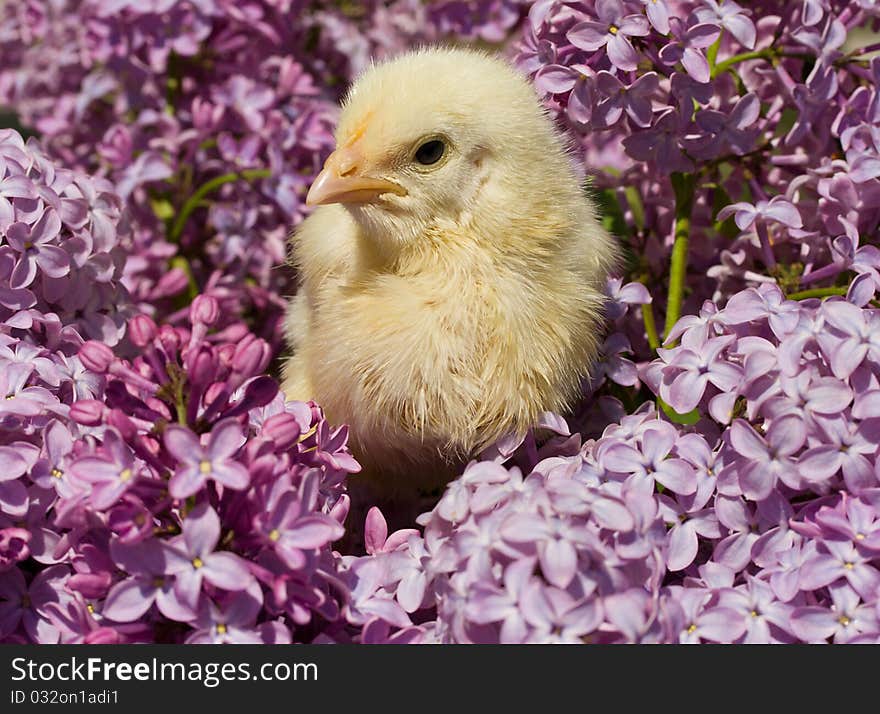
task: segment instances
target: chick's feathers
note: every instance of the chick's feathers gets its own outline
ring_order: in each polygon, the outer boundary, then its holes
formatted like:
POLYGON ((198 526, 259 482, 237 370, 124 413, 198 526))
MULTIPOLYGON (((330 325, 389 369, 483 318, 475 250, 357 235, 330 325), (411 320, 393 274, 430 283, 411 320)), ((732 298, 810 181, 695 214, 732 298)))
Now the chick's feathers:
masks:
POLYGON ((300 226, 293 239, 293 256, 302 283, 289 311, 288 332, 294 353, 286 368, 285 392, 290 399, 315 399, 331 419, 351 425, 352 449, 369 471, 400 487, 444 478, 449 465, 510 432, 524 432, 545 410, 565 410, 578 395, 600 341, 604 279, 616 258, 616 246, 599 225, 567 155, 564 142, 547 117, 530 85, 503 61, 470 51, 430 49, 412 53, 369 69, 354 85, 343 107, 336 139, 339 147, 356 145, 364 160, 359 169, 405 186, 406 196, 384 194, 371 202, 322 205, 300 226), (450 145, 448 162, 433 172, 412 164, 413 145, 428 136, 441 136, 450 145))

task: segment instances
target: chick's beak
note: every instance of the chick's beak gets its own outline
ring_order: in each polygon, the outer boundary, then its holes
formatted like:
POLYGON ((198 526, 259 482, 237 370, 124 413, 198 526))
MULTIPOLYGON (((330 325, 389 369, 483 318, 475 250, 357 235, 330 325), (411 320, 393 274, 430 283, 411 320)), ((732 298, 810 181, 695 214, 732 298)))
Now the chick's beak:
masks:
POLYGON ((406 195, 406 190, 399 184, 376 177, 365 175, 362 171, 364 156, 356 142, 355 144, 337 149, 326 160, 322 170, 311 185, 306 200, 307 205, 317 205, 337 203, 367 203, 374 200, 383 193, 394 193, 398 195, 406 195))

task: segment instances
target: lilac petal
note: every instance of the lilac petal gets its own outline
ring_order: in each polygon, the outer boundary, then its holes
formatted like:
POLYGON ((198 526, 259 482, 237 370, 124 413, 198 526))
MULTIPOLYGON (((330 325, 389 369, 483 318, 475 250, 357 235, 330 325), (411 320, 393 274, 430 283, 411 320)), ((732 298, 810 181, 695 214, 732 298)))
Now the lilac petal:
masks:
POLYGON ((301 570, 305 565, 307 561, 305 554, 298 548, 291 546, 283 539, 275 543, 275 550, 278 555, 291 570, 301 570))
POLYGON ((164 437, 165 445, 171 455, 180 461, 189 462, 200 460, 203 451, 197 437, 190 430, 185 427, 177 425, 171 425, 165 430, 164 437))
POLYGON ((737 452, 748 459, 765 461, 767 457, 767 446, 761 438, 748 423, 740 419, 736 419, 732 424, 729 431, 731 443, 737 452))
POLYGON ((868 565, 863 564, 846 571, 846 577, 853 589, 866 601, 870 601, 876 597, 877 590, 880 585, 880 572, 868 565))
POLYGON ((648 1, 646 8, 646 12, 648 19, 653 27, 662 35, 667 35, 670 31, 668 11, 665 5, 658 2, 654 2, 648 1))
POLYGON ((795 608, 791 616, 790 625, 794 634, 804 642, 813 643, 823 642, 833 635, 837 628, 837 623, 832 612, 824 608, 811 606, 795 608))
POLYGON ((820 554, 809 559, 802 566, 800 577, 800 587, 805 590, 814 590, 830 584, 843 575, 841 563, 831 556, 820 554))
POLYGON ((252 577, 246 564, 241 558, 231 553, 219 552, 205 558, 202 570, 204 578, 213 585, 222 589, 232 591, 245 590, 252 582, 252 577))
POLYGON ((866 457, 860 454, 851 454, 850 457, 843 461, 843 477, 849 491, 855 494, 859 494, 866 489, 877 486, 877 481, 874 468, 866 457))
POLYGON ((29 506, 29 498, 26 486, 19 480, 12 480, 10 481, 0 482, 0 511, 14 518, 21 518, 27 513, 29 506))
POLYGON ((374 554, 382 551, 384 545, 388 535, 388 530, 387 523, 379 508, 373 506, 368 512, 365 521, 365 530, 364 537, 366 550, 368 554, 374 554))
POLYGON ((28 463, 13 447, 7 446, 0 446, 0 481, 6 481, 18 478, 28 471, 29 468, 28 463))
POLYGON ((179 466, 178 469, 169 481, 169 493, 173 498, 182 499, 187 498, 200 490, 203 486, 205 482, 205 475, 201 473, 197 464, 190 464, 183 466, 179 466))
POLYGON ((284 538, 286 544, 294 548, 309 550, 319 548, 341 537, 344 533, 344 529, 339 523, 322 516, 313 516, 300 519, 296 524, 295 528, 285 533, 284 538))
POLYGON ((607 27, 601 23, 590 21, 584 21, 573 26, 568 32, 566 36, 569 41, 577 48, 588 51, 595 51, 606 44, 608 36, 607 27))
POLYGON ((575 576, 577 569, 577 552, 570 542, 562 540, 547 540, 544 547, 538 552, 543 576, 552 584, 565 589, 575 576))
POLYGON ((420 608, 426 592, 428 582, 426 572, 419 570, 411 573, 401 580, 397 588, 396 595, 397 600, 406 612, 413 613, 420 608))
POLYGON ((597 523, 602 527, 619 532, 626 532, 632 530, 635 525, 635 522, 631 513, 622 502, 609 498, 599 498, 591 504, 591 512, 597 523))
POLYGON ((615 34, 608 40, 607 45, 608 58, 615 66, 624 71, 633 71, 637 69, 638 63, 638 54, 630 42, 622 33, 615 34))
POLYGON ((205 555, 212 552, 220 538, 221 527, 218 514, 204 501, 191 511, 184 520, 182 530, 188 553, 192 557, 205 555))
POLYGON ((188 609, 197 611, 204 573, 202 568, 197 569, 191 566, 188 570, 181 571, 176 575, 173 587, 174 593, 181 603, 188 609))
POLYGON ((66 251, 59 247, 51 245, 42 245, 37 249, 36 262, 43 271, 49 276, 54 278, 58 278, 62 277, 68 273, 70 268, 70 256, 66 251))
MULTIPOLYGON (((797 208, 792 204, 787 201, 771 201, 763 212, 765 216, 785 225, 794 228, 801 228, 803 224, 801 216, 797 208)), ((755 102, 758 101, 756 97, 755 102)))
POLYGON ((680 495, 685 496, 692 494, 696 491, 696 481, 694 469, 682 459, 673 458, 664 460, 659 468, 653 474, 654 479, 666 488, 680 495))
POLYGON ((17 262, 9 279, 9 287, 12 289, 19 289, 28 287, 33 281, 37 273, 37 265, 35 260, 28 256, 21 256, 17 262))
POLYGON ((698 540, 692 520, 686 522, 671 529, 668 535, 667 564, 668 569, 673 572, 682 570, 692 563, 698 553, 698 540))
POLYGON ((720 643, 729 644, 736 640, 745 633, 746 627, 742 617, 734 610, 721 607, 710 609, 702 613, 699 618, 699 630, 701 637, 720 643))
POLYGON ((194 609, 185 605, 177 596, 171 583, 165 583, 156 594, 156 608, 166 617, 177 622, 189 622, 197 617, 194 609))
POLYGON ((641 470, 643 460, 641 454, 632 447, 623 443, 615 443, 606 450, 602 455, 602 463, 604 467, 612 471, 623 473, 630 473, 641 470))
POLYGON ((227 459, 237 452, 246 441, 241 426, 235 418, 227 418, 216 424, 212 430, 208 441, 207 454, 211 460, 223 460, 227 459))
POLYGON ((842 455, 838 448, 831 446, 818 446, 803 452, 798 461, 798 469, 801 476, 811 482, 817 483, 828 479, 835 475, 841 466, 842 455))
POLYGON ((560 65, 546 65, 540 69, 534 78, 534 82, 537 87, 543 91, 555 94, 563 94, 569 92, 573 89, 578 78, 578 73, 570 68, 560 65))
POLYGON ((874 389, 858 395, 852 409, 852 416, 861 420, 871 418, 880 417, 880 389, 874 389))
POLYGON ((678 375, 673 381, 669 388, 667 398, 668 403, 679 413, 687 413, 696 408, 703 396, 708 380, 708 376, 694 371, 685 371, 678 375))
POLYGON ((858 343, 853 340, 848 340, 831 354, 830 359, 832 370, 835 376, 843 380, 847 380, 857 368, 861 365, 868 353, 868 345, 863 343, 858 343))
POLYGON ((758 536, 750 533, 734 533, 718 543, 713 554, 713 558, 716 562, 726 566, 737 572, 745 568, 751 559, 751 549, 758 536))
POLYGON ((708 61, 706 57, 701 51, 690 48, 684 50, 681 60, 682 64, 689 75, 695 80, 703 84, 708 83, 710 79, 710 69, 708 61))
POLYGON ((686 39, 687 43, 690 47, 703 48, 709 47, 717 40, 721 30, 719 26, 713 23, 700 23, 690 28, 686 34, 686 39))
POLYGON ((131 577, 115 585, 108 593, 102 613, 105 617, 118 622, 131 622, 136 620, 149 610, 154 601, 156 594, 156 588, 152 586, 148 579, 140 577, 131 577))
POLYGON ((756 30, 755 26, 751 20, 741 14, 734 14, 724 18, 723 25, 736 39, 748 49, 754 49, 756 40, 756 30))
POLYGON ((784 602, 788 602, 795 598, 800 590, 800 580, 799 571, 795 569, 775 572, 771 575, 770 582, 772 589, 779 599, 784 602))
POLYGON ((250 475, 246 467, 241 463, 234 461, 226 461, 213 464, 211 475, 218 482, 234 490, 243 490, 248 487, 250 480, 250 475))

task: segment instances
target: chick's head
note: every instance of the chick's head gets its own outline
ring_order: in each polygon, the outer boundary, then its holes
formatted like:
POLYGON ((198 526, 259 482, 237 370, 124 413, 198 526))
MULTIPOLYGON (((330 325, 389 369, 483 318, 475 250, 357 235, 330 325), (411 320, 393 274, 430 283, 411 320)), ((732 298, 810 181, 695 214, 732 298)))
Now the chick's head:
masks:
POLYGON ((575 182, 559 182, 560 172, 572 173, 562 142, 527 81, 503 61, 475 51, 452 49, 425 49, 370 67, 353 85, 344 101, 336 136, 337 145, 308 193, 308 204, 342 203, 367 234, 392 248, 420 238, 430 226, 459 225, 485 219, 503 226, 505 212, 524 211, 533 214, 560 197, 552 192, 578 189, 575 182))

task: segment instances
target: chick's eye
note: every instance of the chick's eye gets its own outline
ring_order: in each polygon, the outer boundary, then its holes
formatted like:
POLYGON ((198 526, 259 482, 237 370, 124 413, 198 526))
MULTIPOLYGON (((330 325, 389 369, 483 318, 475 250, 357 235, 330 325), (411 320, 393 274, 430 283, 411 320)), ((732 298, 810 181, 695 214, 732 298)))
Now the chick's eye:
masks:
POLYGON ((426 166, 435 164, 443 157, 446 150, 446 145, 442 140, 436 139, 432 139, 420 145, 415 154, 415 158, 418 163, 426 166))

